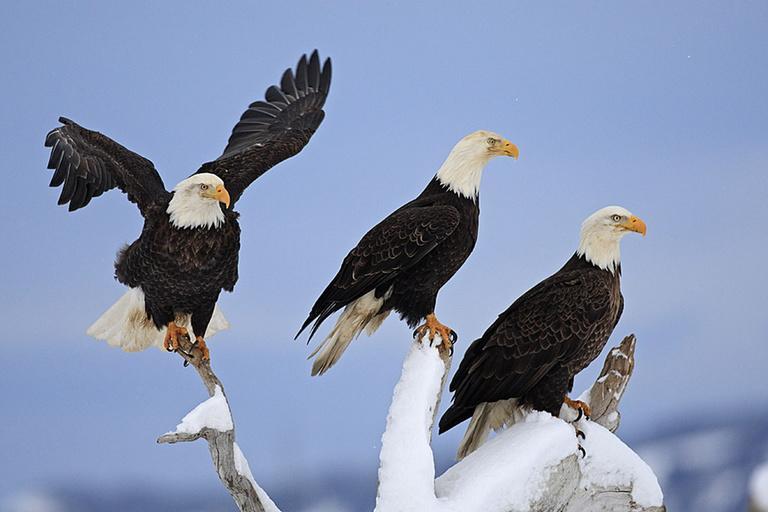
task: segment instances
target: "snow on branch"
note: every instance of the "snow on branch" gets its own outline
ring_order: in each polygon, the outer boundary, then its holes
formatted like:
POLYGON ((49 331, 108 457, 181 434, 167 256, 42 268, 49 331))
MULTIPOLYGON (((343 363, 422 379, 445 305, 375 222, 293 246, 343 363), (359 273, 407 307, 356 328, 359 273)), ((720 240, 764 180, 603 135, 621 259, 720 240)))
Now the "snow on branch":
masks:
MULTIPOLYGON (((382 440, 376 512, 495 512, 546 511, 577 512, 606 511, 661 512, 665 510, 661 491, 653 471, 613 433, 619 426, 618 406, 634 368, 635 336, 629 336, 610 352, 598 380, 579 398, 591 404, 593 420, 580 422, 579 427, 587 436, 581 443, 586 455, 582 458, 573 426, 546 413, 535 411, 490 440, 436 479, 431 441, 431 434, 451 360, 435 348, 414 342, 405 360, 400 380, 395 388, 382 440)), ((223 385, 188 338, 182 338, 179 355, 196 369, 210 396, 183 418, 174 431, 160 436, 158 443, 175 443, 206 439, 217 474, 242 512, 280 512, 254 479, 244 455, 235 441, 235 429, 223 385)))
POLYGON ((608 355, 602 372, 595 384, 581 397, 592 404, 593 420, 579 424, 586 437, 581 443, 587 454, 582 459, 573 426, 546 413, 532 412, 522 421, 510 427, 448 470, 436 480, 430 434, 450 360, 442 357, 438 349, 415 343, 406 358, 400 380, 395 389, 382 442, 376 512, 505 512, 539 510, 557 510, 566 512, 616 510, 657 512, 665 510, 661 490, 651 469, 628 447, 611 433, 619 424, 618 405, 634 367, 635 337, 630 335, 608 355))
POLYGON ((157 442, 161 444, 171 444, 179 442, 188 442, 203 438, 207 441, 212 460, 221 481, 234 500, 241 512, 279 512, 278 508, 256 482, 251 472, 247 461, 235 440, 234 425, 222 383, 211 369, 209 361, 202 361, 200 350, 193 346, 189 337, 181 337, 180 342, 181 348, 178 352, 187 364, 192 364, 197 371, 210 396, 184 417, 173 432, 166 433, 158 438, 157 442))

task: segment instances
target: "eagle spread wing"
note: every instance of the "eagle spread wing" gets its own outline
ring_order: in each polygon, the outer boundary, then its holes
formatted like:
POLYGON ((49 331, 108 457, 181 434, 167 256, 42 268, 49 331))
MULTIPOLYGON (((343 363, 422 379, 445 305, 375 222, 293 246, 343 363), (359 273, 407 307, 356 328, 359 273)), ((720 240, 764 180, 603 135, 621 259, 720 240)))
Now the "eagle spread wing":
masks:
POLYGON ((610 308, 610 290, 606 281, 591 279, 589 275, 576 271, 558 273, 543 281, 516 300, 486 331, 481 338, 470 345, 450 385, 450 390, 455 392, 453 404, 440 420, 440 431, 444 432, 471 416, 475 407, 481 403, 522 397, 558 364, 565 364, 581 347, 583 341, 589 339, 594 329, 610 308))
POLYGON ((55 170, 49 186, 56 187, 63 185, 58 204, 63 205, 69 203, 69 211, 74 211, 87 205, 91 199, 115 187, 127 194, 129 200, 137 204, 143 215, 150 205, 168 194, 162 180, 151 161, 129 150, 101 133, 84 128, 70 120, 62 117, 58 120, 64 125, 50 131, 46 137, 45 146, 52 148, 47 168, 55 170))
POLYGON ((345 258, 338 273, 318 299, 296 337, 313 321, 315 322, 310 334, 310 339, 324 320, 334 312, 374 289, 395 279, 400 273, 416 264, 454 231, 459 224, 460 214, 455 207, 444 205, 411 207, 407 205, 389 216, 369 231, 345 258))
POLYGON ((285 71, 279 85, 270 86, 265 92, 265 101, 256 101, 250 105, 234 128, 224 152, 218 159, 204 164, 197 172, 213 173, 222 178, 234 204, 248 186, 274 165, 300 152, 320 125, 324 117, 323 106, 329 91, 331 80, 331 61, 327 58, 321 68, 317 49, 308 58, 304 54, 297 64, 295 76, 290 68, 285 71))

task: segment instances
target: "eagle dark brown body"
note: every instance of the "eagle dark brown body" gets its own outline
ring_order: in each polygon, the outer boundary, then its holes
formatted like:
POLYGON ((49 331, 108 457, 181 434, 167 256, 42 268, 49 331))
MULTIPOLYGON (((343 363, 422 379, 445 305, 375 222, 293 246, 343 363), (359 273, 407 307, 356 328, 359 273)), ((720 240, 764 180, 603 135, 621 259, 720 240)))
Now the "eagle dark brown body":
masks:
POLYGON ((225 222, 217 228, 202 227, 179 229, 172 225, 166 212, 167 205, 160 204, 153 207, 148 211, 141 237, 120 251, 115 266, 117 280, 132 288, 141 288, 145 295, 145 306, 147 315, 160 330, 179 315, 191 315, 191 324, 194 333, 205 333, 221 289, 232 292, 238 277, 238 259, 240 244, 240 229, 237 219, 239 215, 230 210, 225 213, 225 222))
POLYGON ((438 291, 459 269, 471 253, 477 240, 479 215, 478 199, 469 199, 452 192, 434 178, 419 196, 394 212, 364 235, 356 247, 346 256, 338 273, 317 300, 301 330, 315 320, 312 335, 325 318, 374 289, 376 298, 385 298, 377 314, 395 310, 413 328, 434 310, 438 291))
POLYGON ((620 291, 620 267, 613 272, 599 268, 586 260, 584 256, 574 255, 557 273, 543 281, 516 300, 468 349, 450 385, 450 390, 455 392, 453 403, 440 420, 441 433, 471 417, 477 405, 515 398, 519 404, 558 415, 566 394, 572 389, 574 376, 598 356, 609 338, 623 310, 623 298, 620 291))

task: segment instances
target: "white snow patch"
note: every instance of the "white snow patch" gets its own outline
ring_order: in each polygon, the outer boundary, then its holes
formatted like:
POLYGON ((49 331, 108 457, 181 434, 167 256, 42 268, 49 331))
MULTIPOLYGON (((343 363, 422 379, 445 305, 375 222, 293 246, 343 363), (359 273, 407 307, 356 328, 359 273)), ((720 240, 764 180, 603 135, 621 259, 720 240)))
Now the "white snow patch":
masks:
POLYGON ((256 482, 252 474, 247 460, 236 442, 233 442, 233 449, 235 468, 237 473, 245 477, 249 480, 256 492, 266 512, 281 512, 267 494, 256 482))
POLYGON ((586 437, 582 444, 587 454, 580 462, 582 473, 581 485, 585 488, 592 487, 631 489, 632 498, 639 505, 644 507, 661 506, 663 502, 663 495, 657 479, 650 467, 633 451, 616 436, 599 424, 587 421, 579 423, 581 430, 585 433, 586 437))
POLYGON ((380 453, 379 488, 375 511, 435 510, 437 502, 434 492, 434 462, 430 442, 434 412, 446 367, 436 348, 414 342, 404 362, 401 377, 395 388, 388 416, 386 429, 382 437, 382 448, 380 453))
POLYGON ((768 511, 768 461, 757 468, 755 470, 750 478, 749 487, 752 503, 760 510, 768 511))
POLYGON ((223 392, 219 386, 216 386, 214 395, 197 406, 183 418, 176 428, 176 433, 196 434, 206 427, 215 430, 222 432, 233 430, 233 423, 229 407, 223 392))
POLYGON ((437 497, 450 505, 449 510, 468 511, 500 510, 517 511, 528 511, 532 503, 541 497, 550 474, 550 470, 563 459, 576 452, 577 448, 576 436, 571 426, 547 413, 534 411, 528 414, 524 420, 507 429, 444 473, 436 482, 437 497))

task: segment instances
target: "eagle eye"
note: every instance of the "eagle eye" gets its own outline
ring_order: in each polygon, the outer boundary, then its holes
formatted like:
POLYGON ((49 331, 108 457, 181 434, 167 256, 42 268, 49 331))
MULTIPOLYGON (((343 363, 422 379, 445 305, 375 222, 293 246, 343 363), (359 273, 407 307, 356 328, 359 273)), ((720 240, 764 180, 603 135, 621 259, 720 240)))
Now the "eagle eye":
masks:
POLYGON ((492 146, 496 144, 497 140, 491 137, 490 136, 487 140, 488 145, 492 146))
POLYGON ((618 222, 620 221, 622 217, 620 215, 616 214, 615 214, 611 216, 611 217, 614 222, 618 222))
POLYGON ((201 190, 206 190, 210 187, 206 184, 201 184, 200 187, 201 190))

